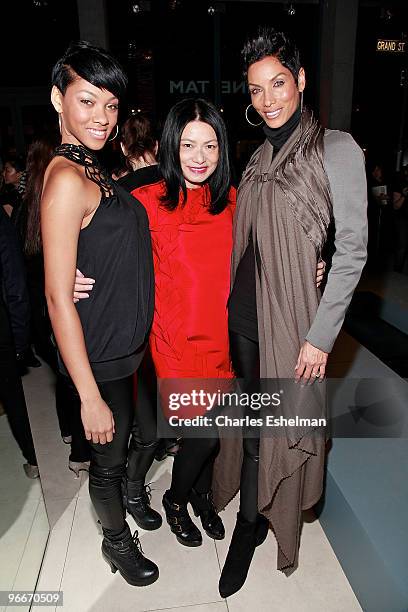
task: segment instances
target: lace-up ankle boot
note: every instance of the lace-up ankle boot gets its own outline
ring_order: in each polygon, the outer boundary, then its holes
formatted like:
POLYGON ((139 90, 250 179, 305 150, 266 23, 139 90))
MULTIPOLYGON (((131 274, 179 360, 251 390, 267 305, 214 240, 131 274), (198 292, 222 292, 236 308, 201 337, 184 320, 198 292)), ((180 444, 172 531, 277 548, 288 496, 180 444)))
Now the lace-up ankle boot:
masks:
POLYGON ((162 518, 160 514, 150 506, 151 494, 150 486, 144 484, 144 480, 138 481, 125 480, 123 494, 124 506, 129 513, 133 518, 139 527, 145 530, 157 530, 162 524, 162 518))
POLYGON ((130 585, 137 586, 145 586, 151 584, 157 580, 159 576, 159 570, 156 564, 144 556, 138 537, 138 531, 135 531, 132 537, 129 527, 126 523, 123 533, 115 537, 111 537, 104 532, 104 538, 102 544, 102 554, 105 560, 109 563, 113 574, 118 570, 122 576, 130 585))

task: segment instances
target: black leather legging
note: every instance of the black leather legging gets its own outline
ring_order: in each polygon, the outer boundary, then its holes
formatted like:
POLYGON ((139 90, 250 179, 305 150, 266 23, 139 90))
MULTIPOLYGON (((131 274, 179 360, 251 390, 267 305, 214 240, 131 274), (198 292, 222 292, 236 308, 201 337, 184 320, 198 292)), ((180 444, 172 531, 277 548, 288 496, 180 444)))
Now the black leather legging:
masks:
MULTIPOLYGON (((258 507, 257 501, 258 492, 259 450, 259 430, 253 427, 244 429, 243 436, 243 446, 244 454, 241 472, 240 493, 240 512, 244 519, 253 522, 257 519, 258 507)), ((234 370, 241 383, 241 391, 247 393, 259 391, 259 347, 258 343, 230 330, 229 333, 231 358, 234 370)))
POLYGON ((121 531, 124 526, 124 520, 121 485, 126 469, 128 454, 129 438, 132 434, 131 444, 137 444, 138 438, 133 441, 133 435, 136 431, 134 427, 135 404, 133 394, 133 375, 125 378, 97 384, 102 397, 112 411, 115 423, 115 433, 111 442, 104 445, 91 443, 91 460, 89 474, 89 493, 96 512, 104 530, 115 532, 121 531))

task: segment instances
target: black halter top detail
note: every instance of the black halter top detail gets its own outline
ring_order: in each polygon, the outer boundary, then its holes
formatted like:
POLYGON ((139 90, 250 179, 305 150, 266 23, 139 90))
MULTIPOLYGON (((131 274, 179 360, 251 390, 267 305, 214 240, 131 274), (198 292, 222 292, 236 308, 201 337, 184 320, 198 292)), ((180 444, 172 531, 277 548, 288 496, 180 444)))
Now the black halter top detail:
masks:
POLYGON ((105 169, 101 166, 96 154, 82 145, 77 145, 65 143, 58 146, 54 151, 54 156, 61 156, 82 166, 85 168, 85 174, 87 178, 98 185, 103 196, 108 197, 113 195, 113 180, 105 169))

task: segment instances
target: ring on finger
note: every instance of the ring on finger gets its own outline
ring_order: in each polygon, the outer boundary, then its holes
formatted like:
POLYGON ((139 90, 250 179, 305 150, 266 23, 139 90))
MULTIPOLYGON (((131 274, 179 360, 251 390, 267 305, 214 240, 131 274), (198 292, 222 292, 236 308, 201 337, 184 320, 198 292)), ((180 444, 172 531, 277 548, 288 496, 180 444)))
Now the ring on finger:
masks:
POLYGON ((320 378, 320 373, 312 373, 312 375, 316 378, 320 378))

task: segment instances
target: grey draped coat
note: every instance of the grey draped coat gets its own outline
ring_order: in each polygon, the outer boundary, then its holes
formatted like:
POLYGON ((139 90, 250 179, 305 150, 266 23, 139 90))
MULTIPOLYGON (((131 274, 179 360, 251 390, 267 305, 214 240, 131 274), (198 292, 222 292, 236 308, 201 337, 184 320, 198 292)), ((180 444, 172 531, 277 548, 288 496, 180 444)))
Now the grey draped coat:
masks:
MULTIPOLYGON (((272 145, 267 141, 254 153, 243 176, 239 189, 234 225, 234 240, 231 279, 233 285, 237 268, 246 248, 251 230, 259 248, 261 265, 256 281, 256 292, 261 378, 292 378, 300 349, 305 339, 326 352, 330 352, 343 322, 346 311, 366 260, 367 225, 366 216, 366 184, 363 153, 349 134, 337 131, 320 131, 320 153, 309 158, 302 157, 302 149, 296 148, 303 127, 299 126, 274 159, 272 145), (316 267, 324 241, 330 215, 335 219, 335 252, 322 299, 315 285, 316 267)), ((277 568, 289 574, 297 565, 302 510, 312 507, 321 498, 325 457, 325 435, 303 428, 272 438, 261 435, 258 492, 258 508, 269 520, 278 542, 277 568)), ((242 440, 223 439, 215 465, 213 487, 215 505, 222 510, 238 491, 243 452, 242 440)), ((299 387, 293 383, 293 391, 290 398, 289 415, 315 415, 324 405, 324 385, 314 385, 306 403, 299 387)), ((307 114, 301 123, 311 118, 307 114)))

